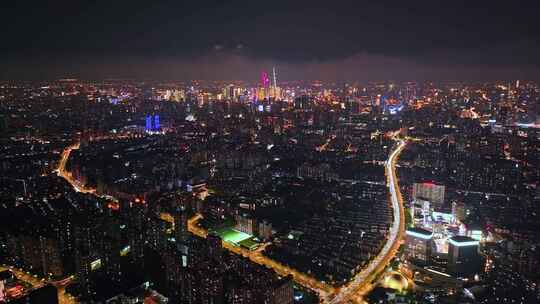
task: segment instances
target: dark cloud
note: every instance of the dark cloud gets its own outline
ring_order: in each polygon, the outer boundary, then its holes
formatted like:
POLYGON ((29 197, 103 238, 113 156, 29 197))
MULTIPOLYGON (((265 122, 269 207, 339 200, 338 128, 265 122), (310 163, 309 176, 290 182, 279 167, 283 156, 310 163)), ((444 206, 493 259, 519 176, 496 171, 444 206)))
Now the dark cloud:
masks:
POLYGON ((540 65, 540 22, 536 15, 540 6, 537 1, 521 1, 514 3, 507 1, 369 1, 263 1, 70 1, 59 0, 51 2, 41 1, 30 4, 21 0, 0 4, 0 25, 4 30, 0 52, 0 77, 52 77, 60 74, 71 73, 86 77, 96 77, 109 73, 137 76, 182 78, 196 76, 200 78, 241 78, 250 76, 244 68, 256 69, 261 66, 278 64, 297 77, 343 78, 347 77, 402 78, 431 77, 443 78, 474 75, 505 78, 515 74, 524 74, 534 78, 540 65), (164 62, 178 68, 172 70, 164 62))

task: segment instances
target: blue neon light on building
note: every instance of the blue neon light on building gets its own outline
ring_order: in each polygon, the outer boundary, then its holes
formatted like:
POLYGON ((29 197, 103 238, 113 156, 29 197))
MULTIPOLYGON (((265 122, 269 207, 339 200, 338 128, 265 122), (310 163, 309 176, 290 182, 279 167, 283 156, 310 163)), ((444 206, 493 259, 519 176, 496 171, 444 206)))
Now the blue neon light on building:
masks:
POLYGON ((152 119, 151 115, 148 115, 146 116, 145 131, 151 131, 152 129, 152 119))
POLYGON ((154 115, 154 130, 156 130, 156 131, 160 129, 160 120, 159 115, 155 114, 157 115, 154 115))

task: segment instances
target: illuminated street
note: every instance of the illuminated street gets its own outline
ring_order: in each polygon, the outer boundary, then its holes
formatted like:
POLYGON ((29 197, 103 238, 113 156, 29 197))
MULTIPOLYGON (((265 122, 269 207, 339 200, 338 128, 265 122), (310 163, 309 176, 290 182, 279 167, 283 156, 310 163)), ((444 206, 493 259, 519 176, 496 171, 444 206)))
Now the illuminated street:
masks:
MULTIPOLYGON (((399 248, 401 239, 404 233, 404 215, 403 204, 395 170, 396 162, 407 142, 399 141, 397 147, 391 153, 385 165, 387 179, 393 211, 394 220, 390 229, 388 240, 381 251, 369 264, 353 278, 351 282, 340 288, 336 288, 266 257, 262 253, 269 243, 261 245, 258 249, 253 251, 224 242, 223 247, 232 252, 243 256, 258 264, 274 269, 280 276, 293 275, 295 281, 299 284, 317 292, 323 302, 336 303, 343 303, 349 301, 361 301, 362 297, 370 291, 374 286, 372 282, 386 267, 395 256, 399 248)), ((65 169, 66 163, 72 150, 80 148, 78 143, 68 147, 63 151, 57 173, 68 181, 76 191, 97 195, 94 189, 85 187, 72 177, 71 173, 65 169)), ((200 237, 206 238, 207 232, 196 224, 202 217, 199 213, 188 221, 189 231, 200 237)))
POLYGON ((0 262, 5 270, 0 277, 0 304, 136 303, 161 304, 209 303, 234 304, 503 303, 540 303, 540 46, 539 1, 466 1, 460 2, 310 1, 275 3, 228 1, 61 1, 5 1, 0 21, 5 29, 0 50, 0 262))
POLYGON ((65 292, 65 286, 71 282, 72 278, 73 277, 69 277, 63 280, 57 281, 48 281, 44 279, 28 273, 20 269, 14 267, 2 266, 0 264, 0 271, 8 270, 14 273, 16 277, 20 280, 31 284, 34 288, 38 288, 43 286, 48 283, 52 284, 57 288, 59 304, 73 304, 78 303, 76 299, 70 295, 65 292))
POLYGON ((387 266, 390 261, 394 258, 398 251, 404 232, 405 227, 403 202, 397 181, 397 176, 395 170, 396 163, 399 156, 406 145, 406 141, 399 141, 397 147, 391 153, 385 165, 388 184, 393 211, 393 216, 394 220, 390 229, 388 240, 379 254, 370 263, 370 264, 356 275, 351 283, 340 289, 338 294, 329 303, 342 303, 353 300, 358 301, 374 287, 372 282, 387 266))
POLYGON ((66 165, 72 150, 77 150, 80 146, 80 141, 74 144, 65 148, 61 155, 57 171, 57 174, 62 177, 72 185, 75 191, 84 193, 88 193, 95 194, 96 189, 88 188, 83 185, 81 185, 79 181, 74 179, 71 173, 66 170, 66 165))
MULTIPOLYGON (((267 257, 262 254, 265 248, 269 243, 264 244, 255 250, 251 251, 248 249, 243 248, 239 246, 235 246, 226 242, 222 242, 224 248, 232 252, 243 256, 258 264, 271 268, 282 276, 293 275, 295 282, 301 285, 317 292, 322 299, 327 299, 336 290, 332 286, 323 283, 305 274, 298 272, 267 257)), ((197 227, 197 222, 203 217, 199 214, 191 218, 188 222, 189 231, 198 236, 205 238, 208 232, 198 226, 197 227)))

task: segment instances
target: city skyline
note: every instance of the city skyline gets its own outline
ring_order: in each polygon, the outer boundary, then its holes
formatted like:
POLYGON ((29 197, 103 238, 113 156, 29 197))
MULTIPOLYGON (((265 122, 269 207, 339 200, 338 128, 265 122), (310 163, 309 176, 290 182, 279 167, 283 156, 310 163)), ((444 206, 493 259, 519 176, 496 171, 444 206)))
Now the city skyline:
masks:
POLYGON ((397 1, 185 1, 60 1, 30 3, 20 1, 0 3, 0 123, 0 304, 502 304, 536 304, 540 302, 540 38, 539 2, 397 1))

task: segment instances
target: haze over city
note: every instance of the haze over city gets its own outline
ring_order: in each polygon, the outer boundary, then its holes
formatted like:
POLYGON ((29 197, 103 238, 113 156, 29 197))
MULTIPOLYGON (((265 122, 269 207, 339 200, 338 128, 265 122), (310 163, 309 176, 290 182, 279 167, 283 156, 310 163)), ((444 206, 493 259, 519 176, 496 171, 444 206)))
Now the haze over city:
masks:
POLYGON ((64 1, 33 3, 16 2, 3 4, 1 26, 5 28, 0 59, 0 78, 7 79, 36 80, 44 77, 173 79, 246 80, 253 78, 263 66, 282 66, 284 80, 316 79, 327 80, 502 80, 522 78, 537 79, 540 63, 539 21, 535 14, 538 9, 537 1, 520 1, 518 6, 502 1, 479 2, 457 1, 441 3, 430 1, 401 2, 395 1, 374 1, 370 2, 344 1, 330 5, 324 1, 274 1, 267 3, 252 1, 205 1, 172 1, 116 1, 112 3, 105 1, 82 2, 64 1))

